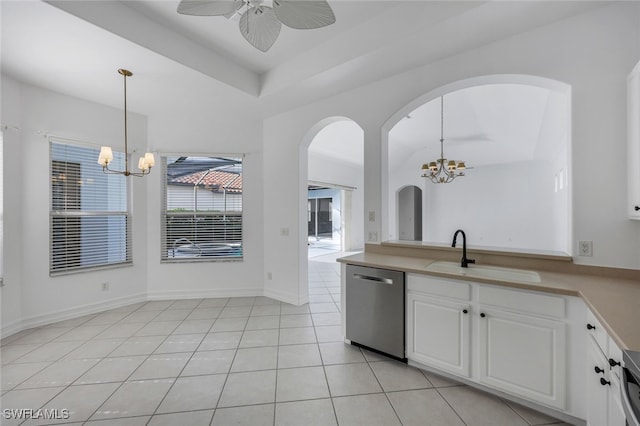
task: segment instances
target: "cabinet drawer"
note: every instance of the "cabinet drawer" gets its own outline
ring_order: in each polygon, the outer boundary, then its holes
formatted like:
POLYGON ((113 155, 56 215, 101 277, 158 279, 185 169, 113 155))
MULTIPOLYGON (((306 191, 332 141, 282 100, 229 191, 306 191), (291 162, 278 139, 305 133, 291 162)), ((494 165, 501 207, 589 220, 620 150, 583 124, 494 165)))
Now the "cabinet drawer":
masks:
POLYGON ((466 301, 471 300, 471 287, 469 283, 447 279, 414 274, 407 274, 407 291, 423 293, 448 298, 462 300, 466 301))
POLYGON ((592 337, 599 347, 601 352, 604 354, 608 354, 608 335, 604 328, 591 311, 592 310, 587 310, 587 322, 585 326, 588 332, 592 337))
POLYGON ((479 287, 479 303, 483 305, 488 305, 519 313, 539 315, 548 317, 561 318, 565 318, 566 314, 565 300, 563 297, 540 293, 520 290, 514 290, 491 286, 483 285, 479 287))

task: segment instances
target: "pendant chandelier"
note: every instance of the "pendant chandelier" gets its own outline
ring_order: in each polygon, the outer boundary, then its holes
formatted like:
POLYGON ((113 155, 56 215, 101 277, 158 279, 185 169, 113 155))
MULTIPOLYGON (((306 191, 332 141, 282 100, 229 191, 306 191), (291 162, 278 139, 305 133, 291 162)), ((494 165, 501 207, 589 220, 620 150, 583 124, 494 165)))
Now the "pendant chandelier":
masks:
POLYGON ((422 177, 428 178, 435 184, 452 182, 457 177, 464 176, 464 171, 466 168, 464 161, 447 160, 444 156, 444 152, 443 145, 444 141, 443 132, 443 98, 441 95, 441 136, 440 140, 441 150, 440 158, 436 160, 422 165, 421 174, 422 177))
POLYGON ((121 171, 110 169, 108 165, 113 159, 113 153, 111 147, 107 146, 102 146, 97 163, 103 167, 103 172, 107 174, 121 174, 125 176, 132 176, 141 177, 150 173, 151 168, 155 165, 155 161, 153 153, 148 152, 138 160, 138 168, 142 171, 138 172, 133 172, 129 170, 128 152, 127 119, 127 103, 126 80, 133 75, 129 70, 123 69, 118 69, 118 73, 122 75, 124 79, 124 148, 125 170, 121 171))

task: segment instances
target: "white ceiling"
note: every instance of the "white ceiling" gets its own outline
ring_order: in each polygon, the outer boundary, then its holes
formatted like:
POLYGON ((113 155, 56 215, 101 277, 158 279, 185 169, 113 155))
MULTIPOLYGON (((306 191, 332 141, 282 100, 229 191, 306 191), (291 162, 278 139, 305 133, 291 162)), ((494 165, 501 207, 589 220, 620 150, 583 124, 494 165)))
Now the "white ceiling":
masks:
MULTIPOLYGON (((128 93, 130 110, 151 116, 160 109, 172 108, 214 110, 222 108, 256 118, 270 116, 463 52, 599 6, 599 2, 567 1, 516 1, 329 0, 336 14, 337 24, 317 30, 295 30, 284 27, 272 50, 264 54, 250 46, 239 33, 236 22, 220 17, 183 16, 175 12, 179 0, 139 1, 83 0, 20 1, 2 0, 0 4, 2 40, 2 72, 26 83, 102 104, 122 108, 121 79, 115 69, 123 67, 135 72, 128 93)), ((481 126, 463 133, 490 131, 481 126)), ((336 149, 335 156, 349 156, 336 149)))

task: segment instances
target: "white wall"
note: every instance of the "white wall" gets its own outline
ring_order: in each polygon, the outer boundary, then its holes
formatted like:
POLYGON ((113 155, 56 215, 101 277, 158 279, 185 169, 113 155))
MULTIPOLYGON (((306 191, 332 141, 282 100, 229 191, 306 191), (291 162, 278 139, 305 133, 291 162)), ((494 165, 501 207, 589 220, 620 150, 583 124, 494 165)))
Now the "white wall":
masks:
POLYGON ((22 288, 21 284, 22 268, 21 269, 23 239, 21 234, 22 228, 22 211, 20 207, 23 201, 21 185, 17 184, 11 185, 10 182, 16 182, 15 176, 20 176, 22 172, 21 163, 15 158, 22 158, 22 146, 18 129, 21 115, 21 103, 20 85, 13 81, 2 76, 1 85, 1 123, 8 128, 3 129, 3 166, 4 180, 3 193, 4 231, 3 272, 5 286, 0 288, 0 323, 4 331, 5 325, 14 326, 19 325, 22 317, 22 288))
POLYGON ((159 166, 143 179, 132 178, 133 266, 127 267, 49 277, 49 249, 47 236, 49 232, 49 146, 46 134, 122 149, 122 111, 23 84, 2 75, 2 123, 18 127, 19 131, 7 130, 4 135, 5 180, 4 191, 6 241, 11 241, 11 249, 5 252, 5 287, 1 289, 2 305, 2 332, 4 336, 20 329, 116 305, 149 298, 177 298, 245 295, 261 295, 263 291, 263 233, 262 158, 260 140, 261 125, 255 115, 241 115, 225 112, 223 104, 207 108, 206 104, 214 102, 205 93, 193 94, 192 110, 174 102, 151 119, 133 113, 129 115, 129 151, 145 152, 148 148, 159 154, 244 154, 243 182, 244 198, 244 261, 238 262, 160 264, 160 225, 161 175, 159 166), (101 283, 109 281, 109 292, 101 291, 101 283))
POLYGON ((248 296, 261 295, 263 291, 263 249, 263 161, 260 140, 261 126, 250 108, 245 114, 238 114, 236 108, 229 108, 216 97, 208 94, 204 86, 200 93, 184 93, 185 98, 192 100, 184 105, 175 106, 171 101, 158 113, 149 118, 149 139, 155 151, 162 155, 175 155, 188 154, 197 155, 244 154, 243 175, 243 260, 199 263, 160 263, 160 239, 161 173, 152 173, 148 183, 147 206, 149 213, 147 220, 148 239, 147 244, 149 248, 147 260, 149 297, 155 299, 170 298, 248 296))
MULTIPOLYGON (((9 132, 5 144, 5 207, 6 239, 12 243, 12 249, 5 252, 6 287, 2 289, 2 329, 4 334, 25 326, 40 324, 97 309, 143 299, 146 289, 147 229, 145 223, 147 214, 146 201, 146 180, 138 179, 132 180, 132 232, 133 266, 49 277, 49 214, 50 210, 49 187, 49 135, 122 149, 123 141, 123 122, 122 111, 19 83, 3 75, 3 119, 20 128, 20 131, 9 132), (101 291, 101 283, 109 281, 109 291, 101 291), (11 161, 18 158, 23 161, 11 161)), ((129 130, 130 150, 137 148, 142 151, 147 144, 147 122, 145 117, 135 114, 129 114, 129 130)))
POLYGON ((292 265, 302 265, 298 245, 304 234, 301 225, 304 216, 300 214, 304 194, 299 191, 301 176, 306 176, 306 163, 299 158, 299 149, 309 131, 321 120, 338 115, 351 118, 363 128, 365 137, 365 218, 374 211, 376 221, 365 221, 365 232, 386 233, 379 215, 388 208, 383 202, 383 165, 382 126, 389 117, 416 98, 447 84, 477 76, 497 74, 521 74, 539 76, 563 82, 572 87, 573 195, 573 246, 580 240, 593 240, 594 256, 590 258, 576 258, 577 263, 639 269, 638 254, 640 247, 640 227, 626 218, 625 206, 626 188, 624 173, 616 173, 626 156, 625 112, 626 106, 626 77, 640 57, 639 29, 637 25, 640 5, 633 3, 620 3, 598 9, 426 66, 417 68, 373 84, 353 90, 265 120, 264 127, 265 164, 287 164, 288 168, 268 167, 264 177, 265 199, 276 201, 274 207, 265 212, 265 236, 277 241, 275 247, 265 251, 265 263, 279 280, 266 284, 276 292, 294 298, 298 296, 301 266, 296 270, 292 265), (290 227, 292 231, 287 238, 277 238, 277 229, 283 226, 290 227), (291 164, 300 164, 297 183, 291 175, 297 171, 291 164))
POLYGON ((490 168, 483 167, 469 170, 466 177, 447 185, 434 185, 426 183, 424 204, 425 202, 423 237, 425 241, 450 244, 454 233, 459 228, 464 229, 467 236, 467 245, 478 246, 564 252, 566 244, 557 245, 556 235, 566 230, 559 230, 556 223, 553 172, 550 164, 542 161, 498 165, 490 168))

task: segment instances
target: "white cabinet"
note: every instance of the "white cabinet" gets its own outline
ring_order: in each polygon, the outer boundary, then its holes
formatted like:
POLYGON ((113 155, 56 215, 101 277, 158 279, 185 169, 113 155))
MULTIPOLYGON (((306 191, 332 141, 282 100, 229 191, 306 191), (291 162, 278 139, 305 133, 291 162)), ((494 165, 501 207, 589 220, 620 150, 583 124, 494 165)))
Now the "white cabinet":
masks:
POLYGON ((628 153, 627 157, 628 165, 628 195, 627 210, 630 218, 640 220, 640 62, 628 77, 627 94, 627 115, 628 153))
POLYGON ((608 397, 606 383, 608 376, 608 364, 606 359, 598 347, 594 340, 589 341, 587 350, 589 371, 587 371, 587 426, 603 426, 607 425, 607 401, 608 397))
POLYGON ((493 309, 487 309, 480 306, 479 325, 479 350, 478 355, 479 363, 478 378, 481 383, 538 402, 561 409, 565 408, 565 345, 565 326, 563 322, 540 318, 528 315, 520 315, 493 309))
POLYGON ((565 302, 564 297, 496 286, 411 274, 407 274, 407 358, 418 363, 463 377, 492 388, 558 409, 566 409, 566 370, 565 302))
POLYGON ((407 358, 462 376, 469 377, 470 373, 469 361, 470 353, 470 308, 468 303, 441 299, 417 293, 407 292, 407 358))
POLYGON ((594 315, 589 311, 587 317, 587 324, 586 328, 591 337, 587 344, 588 361, 587 382, 587 397, 588 401, 587 412, 587 426, 626 426, 626 421, 621 401, 620 386, 621 369, 620 364, 622 354, 619 348, 608 335, 594 315))

